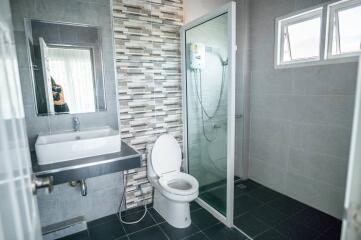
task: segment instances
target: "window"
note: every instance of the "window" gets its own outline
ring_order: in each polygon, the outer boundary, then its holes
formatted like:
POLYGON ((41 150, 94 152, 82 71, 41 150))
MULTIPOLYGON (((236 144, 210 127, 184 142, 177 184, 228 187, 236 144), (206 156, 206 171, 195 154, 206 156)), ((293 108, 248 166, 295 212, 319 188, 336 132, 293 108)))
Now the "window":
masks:
POLYGON ((310 10, 307 10, 282 17, 276 19, 275 63, 275 67, 279 68, 297 65, 302 66, 318 64, 323 64, 339 62, 357 61, 361 51, 361 0, 342 0, 335 3, 321 5, 310 10))
POLYGON ((358 54, 361 50, 361 0, 349 0, 347 1, 342 1, 328 6, 328 24, 329 28, 328 31, 327 58, 331 58, 343 56, 353 56, 358 54))
POLYGON ((278 31, 276 35, 277 39, 276 38, 277 48, 276 46, 277 65, 283 65, 311 61, 316 61, 320 59, 321 39, 322 8, 318 8, 289 17, 281 18, 276 21, 278 31))

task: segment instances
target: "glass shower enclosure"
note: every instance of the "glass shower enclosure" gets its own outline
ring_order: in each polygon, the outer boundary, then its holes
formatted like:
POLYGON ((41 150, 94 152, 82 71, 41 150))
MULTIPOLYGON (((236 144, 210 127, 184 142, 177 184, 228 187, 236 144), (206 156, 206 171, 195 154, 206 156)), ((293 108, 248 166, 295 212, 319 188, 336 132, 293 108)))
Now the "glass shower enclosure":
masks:
POLYGON ((215 11, 184 25, 181 31, 182 38, 183 96, 184 130, 184 143, 188 173, 195 177, 199 183, 199 196, 197 202, 230 227, 233 223, 233 188, 235 125, 234 121, 235 109, 235 9, 235 3, 231 2, 215 11))

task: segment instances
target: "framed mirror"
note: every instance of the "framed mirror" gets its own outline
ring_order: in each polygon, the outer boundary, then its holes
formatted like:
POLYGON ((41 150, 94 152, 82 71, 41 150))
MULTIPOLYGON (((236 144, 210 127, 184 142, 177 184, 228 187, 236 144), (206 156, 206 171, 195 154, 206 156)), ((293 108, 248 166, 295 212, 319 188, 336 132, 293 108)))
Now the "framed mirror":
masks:
POLYGON ((25 19, 25 24, 27 44, 30 64, 32 69, 33 91, 34 90, 36 111, 39 116, 43 116, 57 114, 65 114, 84 113, 102 111, 106 110, 101 44, 100 31, 98 27, 93 26, 69 23, 49 22, 31 19, 25 19))

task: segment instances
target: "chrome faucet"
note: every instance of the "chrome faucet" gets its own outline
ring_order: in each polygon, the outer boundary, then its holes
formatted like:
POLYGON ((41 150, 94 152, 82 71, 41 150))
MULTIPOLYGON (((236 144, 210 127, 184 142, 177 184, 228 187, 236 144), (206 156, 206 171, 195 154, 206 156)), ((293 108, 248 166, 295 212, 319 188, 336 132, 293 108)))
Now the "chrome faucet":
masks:
POLYGON ((78 117, 74 116, 73 119, 73 129, 75 132, 80 131, 80 121, 78 117))

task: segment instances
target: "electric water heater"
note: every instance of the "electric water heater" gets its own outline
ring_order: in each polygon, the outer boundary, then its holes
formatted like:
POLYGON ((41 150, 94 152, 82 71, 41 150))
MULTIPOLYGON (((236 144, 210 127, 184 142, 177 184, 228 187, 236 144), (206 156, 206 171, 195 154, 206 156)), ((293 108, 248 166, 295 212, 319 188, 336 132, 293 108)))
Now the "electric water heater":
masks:
POLYGON ((196 69, 200 69, 204 68, 205 62, 205 45, 201 43, 191 43, 190 46, 190 55, 189 53, 190 59, 190 68, 195 70, 196 69))

